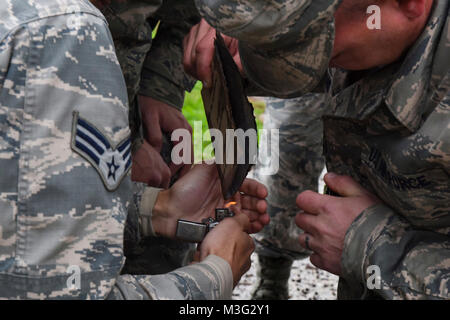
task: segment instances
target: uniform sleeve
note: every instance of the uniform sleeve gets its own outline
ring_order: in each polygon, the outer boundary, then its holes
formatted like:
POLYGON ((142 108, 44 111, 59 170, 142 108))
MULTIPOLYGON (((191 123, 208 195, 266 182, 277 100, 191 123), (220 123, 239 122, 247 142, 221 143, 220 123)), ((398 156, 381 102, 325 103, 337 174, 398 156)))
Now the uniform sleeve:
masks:
POLYGON ((152 47, 145 60, 141 75, 141 80, 139 94, 151 97, 155 99, 166 103, 178 109, 182 109, 184 98, 184 92, 192 89, 196 81, 185 73, 182 62, 183 58, 183 40, 190 30, 192 26, 196 24, 200 21, 200 17, 193 1, 164 1, 163 5, 158 11, 153 19, 156 25, 157 19, 161 22, 154 40, 153 39, 152 47))
POLYGON ((133 182, 133 203, 129 206, 125 236, 126 242, 131 241, 130 243, 137 243, 144 237, 153 237, 157 236, 153 228, 152 221, 153 211, 158 195, 164 189, 149 187, 143 183, 133 182))
POLYGON ((227 262, 218 256, 211 255, 200 263, 181 268, 169 273, 161 275, 145 276, 123 275, 118 278, 109 299, 118 300, 128 299, 137 300, 149 299, 158 300, 166 299, 175 300, 224 300, 231 299, 233 279, 231 268, 227 262))
POLYGON ((0 80, 6 87, 0 85, 0 153, 1 163, 0 203, 2 218, 0 222, 0 268, 2 272, 0 296, 13 298, 56 299, 101 299, 107 296, 123 264, 122 244, 127 202, 131 196, 128 171, 129 130, 128 126, 126 90, 107 25, 100 13, 87 2, 63 1, 56 3, 41 0, 38 4, 16 1, 14 8, 15 19, 5 14, 15 24, 9 25, 7 41, 0 44, 0 80), (13 156, 4 160, 4 138, 12 147, 5 150, 13 156), (73 269, 78 278, 72 286, 67 279, 73 269), (71 3, 78 4, 69 8, 75 13, 71 14, 66 10, 71 3), (4 193, 11 194, 5 201, 4 193), (16 260, 21 269, 15 268, 16 260), (11 237, 5 243, 4 236, 11 237))
MULTIPOLYGON (((123 275, 119 276, 111 294, 110 299, 181 299, 205 300, 230 299, 233 285, 233 276, 229 263, 217 256, 210 256, 200 263, 182 268, 166 274, 149 276, 145 275, 123 275)), ((144 237, 155 236, 151 221, 154 204, 161 189, 148 187, 141 183, 133 183, 133 203, 129 207, 127 221, 124 236, 124 251, 126 256, 131 252, 133 247, 144 237)))
POLYGON ((450 299, 450 238, 444 234, 415 228, 386 205, 378 204, 364 211, 354 222, 348 231, 346 236, 342 258, 343 284, 346 288, 360 288, 352 293, 353 297, 339 297, 343 298, 361 298, 368 294, 367 288, 372 289, 374 293, 386 299, 450 299), (379 270, 378 284, 375 277, 377 270, 379 270))

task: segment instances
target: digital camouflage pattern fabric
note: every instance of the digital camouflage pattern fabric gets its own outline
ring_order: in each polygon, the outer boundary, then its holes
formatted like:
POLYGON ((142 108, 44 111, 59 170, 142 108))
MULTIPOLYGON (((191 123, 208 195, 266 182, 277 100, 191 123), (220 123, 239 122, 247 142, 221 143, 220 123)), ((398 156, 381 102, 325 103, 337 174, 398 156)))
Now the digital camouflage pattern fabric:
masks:
POLYGON ((240 40, 239 45, 239 50, 243 67, 246 75, 256 87, 268 96, 274 96, 284 98, 298 97, 318 86, 319 82, 326 71, 332 54, 334 34, 333 14, 341 0, 314 1, 308 0, 271 0, 265 1, 243 0, 234 1, 226 0, 194 0, 202 16, 214 27, 225 34, 240 40))
MULTIPOLYGON (((449 299, 450 279, 450 187, 449 170, 450 164, 449 127, 450 99, 449 64, 450 48, 449 1, 434 1, 434 7, 425 30, 403 59, 394 64, 368 71, 354 83, 345 81, 351 78, 351 74, 339 71, 333 72, 332 98, 330 110, 324 119, 324 149, 328 171, 350 175, 379 197, 384 203, 368 209, 360 215, 347 233, 342 261, 343 273, 339 287, 339 298, 368 298, 372 297, 417 299, 422 298, 449 299), (381 287, 372 291, 367 291, 367 268, 371 265, 378 265, 381 271, 381 287)), ((245 25, 244 18, 248 22, 253 20, 252 7, 245 1, 230 2, 197 0, 197 3, 211 3, 202 10, 206 19, 223 32, 245 40, 256 46, 248 30, 234 27, 245 25), (231 15, 231 8, 235 8, 237 2, 243 4, 237 15, 231 15), (219 20, 214 17, 229 12, 227 16, 219 20)), ((280 79, 279 87, 294 85, 291 78, 280 79)), ((330 8, 335 8, 336 3, 330 0, 314 1, 328 4, 330 8)), ((281 89, 271 95, 283 97, 286 92, 281 89)), ((282 26, 278 32, 282 35, 290 29, 282 26)), ((298 5, 308 5, 311 1, 298 1, 298 5)), ((320 31, 307 36, 320 38, 320 31)), ((249 53, 243 60, 253 61, 249 53)), ((250 78, 256 82, 265 80, 250 78)), ((284 70, 282 65, 276 70, 284 70)), ((260 29, 252 32, 257 35, 260 29)), ((267 4, 275 7, 279 4, 267 4)))
POLYGON ((415 299, 419 298, 450 299, 450 182, 449 176, 450 160, 450 60, 449 1, 435 1, 434 8, 424 31, 402 61, 373 72, 349 86, 346 81, 351 75, 339 72, 334 75, 332 114, 324 119, 324 146, 328 170, 353 177, 382 200, 383 204, 367 209, 353 224, 347 234, 342 261, 344 273, 339 288, 339 298, 369 297, 374 294, 387 299, 415 299), (371 274, 366 271, 370 265, 379 266, 381 273, 381 286, 372 292, 365 290, 367 280, 371 274))
POLYGON ((127 149, 122 149, 129 136, 127 92, 105 19, 98 10, 85 0, 35 1, 8 0, 0 9, 0 163, 2 169, 0 175, 0 297, 15 299, 54 299, 195 298, 210 299, 231 297, 232 277, 230 266, 220 258, 212 256, 201 263, 156 277, 144 276, 119 275, 124 263, 123 236, 128 207, 135 210, 130 181, 123 160, 127 149), (117 186, 110 179, 121 181, 117 186))
MULTIPOLYGON (((2 169, 0 175, 0 226, 0 297, 5 298, 103 298, 108 295, 124 262, 122 252, 123 232, 129 196, 130 181, 123 181, 113 193, 106 189, 98 172, 85 158, 71 148, 73 134, 73 110, 89 121, 116 145, 130 136, 127 121, 128 108, 124 83, 105 22, 100 13, 87 1, 37 1, 33 2, 9 0, 0 10, 0 124, 0 161, 2 169), (70 266, 80 269, 80 287, 70 291, 67 282, 72 273, 70 266)), ((98 151, 87 148, 92 155, 98 151)), ((86 136, 94 136, 87 131, 86 136)))
MULTIPOLYGON (((191 91, 196 81, 186 74, 182 65, 183 49, 182 43, 185 35, 189 32, 191 27, 200 21, 200 17, 193 1, 163 0, 125 0, 123 1, 112 1, 111 4, 102 8, 114 40, 117 55, 125 78, 130 104, 130 112, 129 116, 134 152, 140 147, 143 138, 140 110, 137 99, 138 94, 154 98, 180 110, 183 106, 185 91, 191 91), (156 36, 152 37, 153 31, 157 31, 156 36)), ((167 272, 185 264, 195 249, 193 245, 176 240, 151 237, 143 237, 139 242, 129 241, 125 253, 128 259, 124 270, 138 274, 157 274, 167 272)), ((167 150, 171 150, 169 140, 164 139, 163 153, 167 150)))
MULTIPOLYGON (((270 155, 279 158, 279 169, 277 173, 272 175, 264 175, 260 167, 255 167, 255 178, 265 184, 269 191, 267 199, 268 207, 267 211, 271 219, 271 223, 255 236, 259 264, 257 272, 258 284, 251 299, 262 300, 285 300, 289 298, 288 287, 291 267, 294 259, 302 259, 308 257, 311 253, 300 245, 298 238, 303 231, 296 226, 294 219, 299 210, 296 204, 296 198, 299 193, 308 190, 318 191, 318 179, 324 167, 324 159, 322 155, 322 140, 323 130, 321 117, 325 110, 326 94, 308 94, 300 98, 288 99, 266 98, 266 109, 264 115, 264 129, 269 130, 275 129, 279 130, 279 138, 278 145, 271 148, 278 154, 270 155)), ((274 139, 271 144, 278 143, 274 139)), ((262 143, 269 143, 263 139, 262 143)), ((260 146, 263 150, 266 146, 260 146)))
POLYGON ((299 259, 307 257, 309 253, 301 246, 298 240, 301 231, 295 224, 294 219, 299 210, 296 204, 296 197, 302 192, 308 190, 318 191, 318 179, 324 167, 324 159, 322 155, 322 135, 323 130, 321 117, 325 110, 325 94, 308 94, 300 98, 290 99, 267 98, 264 119, 264 130, 279 129, 279 146, 272 149, 280 153, 272 156, 279 158, 279 171, 273 175, 263 175, 259 173, 258 167, 255 168, 255 177, 268 187, 268 195, 267 199, 268 207, 267 211, 271 218, 271 223, 255 236, 257 241, 256 252, 260 255, 277 258, 282 257, 289 259, 299 259))
POLYGON ((200 17, 195 7, 193 0, 184 1, 172 0, 125 0, 123 1, 112 1, 110 5, 103 7, 102 11, 106 18, 115 43, 117 55, 126 81, 130 106, 130 126, 132 133, 133 149, 137 151, 142 140, 140 112, 137 98, 138 94, 148 96, 181 110, 184 100, 185 91, 191 91, 196 81, 186 74, 182 65, 183 49, 182 43, 185 35, 189 32, 191 27, 200 21, 200 17), (152 40, 152 34, 158 25, 156 37, 152 40))
POLYGON ((190 90, 196 81, 186 74, 182 65, 183 49, 182 43, 185 35, 189 32, 191 27, 201 20, 193 1, 161 0, 126 0, 124 1, 115 1, 101 10, 107 19, 116 47, 117 56, 122 66, 129 94, 130 100, 138 94, 149 96, 166 103, 176 108, 181 109, 184 99, 184 93, 186 89, 190 90), (152 40, 152 33, 158 25, 156 36, 152 40))

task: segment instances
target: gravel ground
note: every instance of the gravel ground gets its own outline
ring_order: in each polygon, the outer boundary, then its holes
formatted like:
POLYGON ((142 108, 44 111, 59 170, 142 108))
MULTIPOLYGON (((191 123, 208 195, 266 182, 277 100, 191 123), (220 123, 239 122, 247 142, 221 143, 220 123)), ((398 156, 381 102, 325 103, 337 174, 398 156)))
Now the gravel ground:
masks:
MULTIPOLYGON (((314 267, 310 262, 308 257, 308 259, 299 260, 295 261, 292 267, 291 274, 289 281, 289 300, 335 300, 337 297, 337 291, 338 277, 332 274, 314 267)), ((256 254, 252 254, 252 265, 249 271, 242 277, 240 282, 233 291, 233 300, 249 300, 254 289, 255 289, 257 282, 256 272, 258 261, 256 254)), ((322 192, 324 186, 323 177, 326 172, 324 169, 319 180, 319 192, 322 192)))
MULTIPOLYGON (((338 277, 325 271, 319 269, 313 266, 308 259, 295 261, 292 267, 291 274, 289 281, 289 300, 336 300, 338 277)), ((233 300, 249 300, 257 282, 256 273, 258 262, 257 256, 253 253, 252 260, 252 265, 249 271, 242 277, 240 282, 233 291, 233 300)))

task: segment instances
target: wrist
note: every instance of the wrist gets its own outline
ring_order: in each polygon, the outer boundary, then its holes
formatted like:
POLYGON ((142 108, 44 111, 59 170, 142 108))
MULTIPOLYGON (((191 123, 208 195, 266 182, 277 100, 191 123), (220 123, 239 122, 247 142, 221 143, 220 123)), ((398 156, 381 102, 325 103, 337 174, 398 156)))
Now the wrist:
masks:
POLYGON ((171 238, 175 238, 176 226, 177 220, 174 214, 171 214, 170 205, 170 190, 164 190, 159 193, 157 198, 153 209, 152 222, 155 233, 160 236, 171 238))

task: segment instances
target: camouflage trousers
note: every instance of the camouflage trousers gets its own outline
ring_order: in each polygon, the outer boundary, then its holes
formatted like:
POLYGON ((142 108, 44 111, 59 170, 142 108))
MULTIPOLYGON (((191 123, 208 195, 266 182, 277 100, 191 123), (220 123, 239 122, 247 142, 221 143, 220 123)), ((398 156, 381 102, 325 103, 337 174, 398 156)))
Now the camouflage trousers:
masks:
POLYGON ((255 235, 256 245, 256 252, 260 255, 276 258, 283 257, 290 259, 301 259, 307 257, 310 253, 299 245, 298 236, 303 232, 296 226, 294 218, 299 211, 295 201, 298 194, 306 190, 318 191, 318 179, 324 167, 324 160, 322 156, 322 142, 323 128, 321 118, 325 109, 324 95, 314 94, 309 94, 299 98, 285 100, 272 98, 266 99, 266 110, 264 116, 264 129, 279 129, 279 148, 273 148, 279 151, 279 169, 277 173, 272 175, 263 175, 260 167, 255 167, 255 178, 267 186, 269 193, 267 200, 268 204, 268 212, 272 221, 259 233, 255 235))

